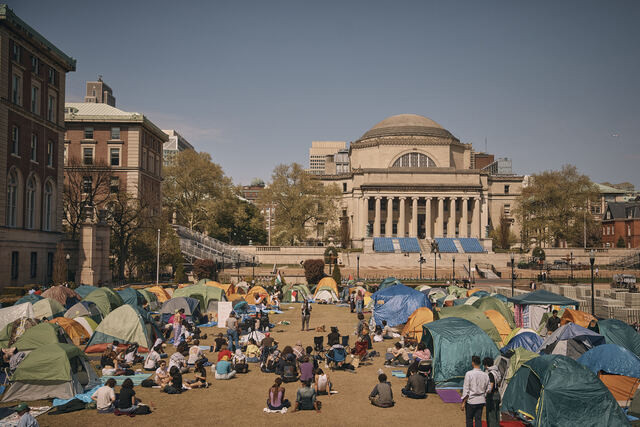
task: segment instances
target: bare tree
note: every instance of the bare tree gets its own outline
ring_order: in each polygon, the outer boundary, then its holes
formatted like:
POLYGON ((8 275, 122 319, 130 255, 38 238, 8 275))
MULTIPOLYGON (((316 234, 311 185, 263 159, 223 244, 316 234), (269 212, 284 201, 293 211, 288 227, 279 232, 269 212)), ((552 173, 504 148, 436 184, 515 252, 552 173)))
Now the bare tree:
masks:
POLYGON ((92 165, 84 165, 81 160, 75 158, 70 158, 65 170, 63 197, 64 221, 71 238, 76 239, 81 224, 84 218, 83 213, 85 207, 97 207, 101 205, 106 201, 110 194, 110 184, 112 176, 112 169, 106 162, 98 162, 92 165))
POLYGON ((54 256, 53 275, 52 279, 55 285, 60 285, 67 281, 68 277, 67 265, 63 248, 63 243, 59 242, 56 247, 56 251, 54 256))

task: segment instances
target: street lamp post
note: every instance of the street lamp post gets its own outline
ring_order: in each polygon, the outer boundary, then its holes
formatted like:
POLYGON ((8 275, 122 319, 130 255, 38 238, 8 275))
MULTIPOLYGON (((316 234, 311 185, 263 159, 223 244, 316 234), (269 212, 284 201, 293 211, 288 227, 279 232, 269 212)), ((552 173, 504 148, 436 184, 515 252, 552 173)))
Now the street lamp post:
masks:
POLYGON ((592 305, 591 310, 592 316, 596 317, 595 316, 594 295, 595 294, 594 287, 594 270, 595 254, 593 250, 590 251, 590 256, 591 278, 591 301, 592 305))
POLYGON ((452 261, 452 281, 455 282, 455 256, 453 256, 452 261))
POLYGON ((333 257, 332 253, 329 257, 329 274, 331 277, 332 273, 332 265, 333 261, 333 257))
POLYGON ((434 256, 434 281, 437 281, 437 257, 435 253, 434 256))
POLYGON ((157 229, 157 263, 156 268, 157 266, 156 273, 156 285, 160 284, 159 283, 159 279, 160 259, 160 229, 157 229))
POLYGON ((422 253, 420 253, 419 260, 419 277, 421 281, 422 279, 422 270, 423 258, 422 253))
POLYGON ((223 249, 222 256, 222 266, 221 270, 224 271, 225 267, 225 253, 223 249))
POLYGON ((511 283, 512 297, 514 297, 514 254, 513 251, 510 255, 511 265, 511 283))
POLYGON ((255 254, 252 258, 252 280, 255 280, 255 254))
POLYGON ((472 283, 471 270, 471 255, 469 255, 468 258, 468 269, 469 281, 470 285, 472 283))
POLYGON ((573 257, 573 252, 570 252, 570 258, 569 262, 570 266, 570 280, 573 281, 573 263, 572 265, 573 257))
POLYGON ((65 257, 67 266, 67 282, 70 282, 70 259, 71 257, 69 253, 67 253, 65 257))
POLYGON ((357 255, 357 271, 356 278, 357 276, 357 281, 359 281, 359 265, 360 257, 361 256, 357 255))
POLYGON ((240 257, 238 253, 237 258, 237 271, 238 281, 240 278, 240 257))

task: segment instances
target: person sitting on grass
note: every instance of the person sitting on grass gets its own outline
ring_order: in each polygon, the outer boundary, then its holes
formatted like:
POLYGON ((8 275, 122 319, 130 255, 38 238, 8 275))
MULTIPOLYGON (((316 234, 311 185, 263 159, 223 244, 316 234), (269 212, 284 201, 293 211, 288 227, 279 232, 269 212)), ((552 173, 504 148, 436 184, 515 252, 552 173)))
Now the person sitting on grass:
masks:
POLYGON ((226 356, 229 360, 233 357, 233 353, 229 350, 226 343, 221 346, 219 353, 218 351, 217 361, 223 360, 221 359, 226 356))
POLYGON ((178 347, 176 352, 170 357, 169 362, 169 369, 175 366, 183 373, 188 373, 189 371, 184 354, 188 352, 186 343, 181 343, 178 347))
POLYGON ((394 346, 387 351, 391 353, 392 359, 385 362, 385 364, 389 364, 395 366, 404 366, 409 365, 410 361, 408 352, 406 350, 400 342, 396 342, 394 346))
POLYGON ((302 358, 306 353, 304 349, 300 340, 299 340, 293 348, 292 350, 294 355, 297 360, 301 360, 302 358))
POLYGON ((236 371, 232 370, 232 366, 228 356, 225 355, 216 365, 215 368, 216 372, 215 373, 215 379, 220 380, 228 380, 236 376, 236 371))
POLYGON ((135 411, 138 407, 141 401, 135 397, 136 394, 134 390, 134 386, 133 382, 130 378, 126 378, 122 384, 121 388, 116 405, 115 414, 118 415, 129 415, 133 416, 135 411))
POLYGON ((374 331, 373 342, 382 342, 384 339, 381 326, 377 324, 374 331))
POLYGON ((307 381, 311 381, 314 377, 314 371, 313 364, 310 360, 308 355, 303 356, 303 357, 299 367, 300 371, 300 381, 304 382, 307 381))
POLYGON ((250 338, 246 349, 246 356, 247 360, 245 361, 252 363, 258 363, 259 361, 260 354, 260 350, 256 343, 256 341, 252 338, 250 338))
POLYGON ((144 362, 143 366, 145 371, 155 371, 157 367, 158 363, 161 359, 160 353, 162 352, 162 348, 161 344, 152 348, 152 349, 148 354, 144 362))
POLYGON ((112 413, 114 410, 114 403, 116 399, 114 389, 116 382, 114 378, 109 378, 104 385, 96 390, 91 397, 92 400, 96 402, 97 412, 101 414, 108 413, 112 413))
POLYGON ((137 353, 139 347, 138 343, 132 343, 125 351, 123 358, 125 363, 130 367, 137 363, 143 362, 144 358, 137 353))
POLYGON ((215 339, 214 340, 215 344, 215 348, 214 351, 217 352, 221 351, 223 345, 227 344, 227 340, 224 336, 223 333, 219 333, 215 339))
POLYGON ((327 342, 329 347, 333 347, 332 346, 340 343, 340 338, 341 336, 337 327, 333 326, 331 327, 331 331, 327 336, 327 342))
POLYGON ((39 424, 30 412, 31 408, 25 403, 21 403, 14 408, 14 409, 20 418, 17 425, 20 427, 39 427, 39 424))
POLYGON ((402 395, 414 399, 424 399, 427 397, 426 390, 426 383, 427 379, 418 369, 416 364, 413 365, 408 368, 408 378, 406 386, 401 391, 402 395))
POLYGON ((315 389, 317 395, 331 395, 331 391, 332 385, 328 375, 324 373, 324 372, 321 368, 317 368, 315 376, 315 389))
POLYGON ((277 376, 272 387, 270 387, 268 394, 267 405, 268 409, 275 411, 279 411, 285 408, 289 408, 291 404, 288 399, 285 399, 285 388, 281 386, 282 384, 282 379, 277 376))
POLYGON ((179 369, 175 366, 170 369, 169 373, 170 377, 169 383, 164 387, 163 392, 170 394, 180 394, 185 389, 182 375, 179 369))
POLYGON ((306 355, 309 359, 310 363, 311 361, 313 365, 314 372, 317 370, 318 366, 318 361, 321 360, 319 355, 314 357, 313 352, 313 347, 311 346, 307 346, 305 350, 306 350, 306 355))
POLYGON ((248 373, 248 365, 246 356, 242 352, 242 350, 238 348, 232 358, 232 366, 233 370, 237 373, 248 373))
POLYGON ((311 383, 309 380, 302 382, 303 386, 297 390, 296 403, 294 411, 305 410, 315 410, 320 413, 320 405, 316 398, 316 394, 315 389, 311 387, 311 383))
POLYGON ((170 383, 171 379, 167 365, 166 360, 161 360, 158 367, 155 372, 154 381, 157 385, 163 388, 170 383))
POLYGON ((386 374, 382 373, 378 376, 379 382, 373 389, 369 396, 369 399, 372 405, 383 408, 393 407, 395 403, 393 399, 393 395, 391 385, 387 380, 386 374))
POLYGON ((429 360, 431 359, 431 355, 430 351, 427 347, 423 342, 419 342, 417 346, 417 350, 413 353, 413 358, 418 361, 429 360))
POLYGON ((386 320, 382 320, 382 326, 383 338, 386 339, 392 339, 396 337, 398 337, 398 331, 388 325, 386 320))
POLYGON ((195 379, 187 382, 191 388, 208 388, 210 384, 206 379, 207 375, 205 366, 203 365, 207 362, 201 359, 197 361, 194 371, 195 375, 195 379))
POLYGON ((198 339, 193 340, 193 345, 189 349, 187 364, 191 366, 195 365, 199 360, 204 359, 203 363, 208 361, 204 355, 202 350, 201 350, 199 345, 200 343, 198 339))

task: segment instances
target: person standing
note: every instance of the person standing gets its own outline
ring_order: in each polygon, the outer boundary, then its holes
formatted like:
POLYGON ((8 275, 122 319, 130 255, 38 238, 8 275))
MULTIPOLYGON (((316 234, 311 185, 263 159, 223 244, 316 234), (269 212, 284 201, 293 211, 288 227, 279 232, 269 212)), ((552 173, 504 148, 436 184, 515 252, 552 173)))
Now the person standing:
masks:
POLYGON ((474 355, 472 358, 472 370, 466 372, 464 379, 462 396, 461 411, 465 411, 466 423, 466 427, 482 427, 482 411, 486 401, 485 396, 490 390, 490 383, 488 374, 480 369, 481 361, 480 356, 474 355))
POLYGON ((364 306, 364 292, 362 289, 358 289, 356 296, 356 312, 358 313, 362 313, 364 306))
POLYGON ((308 300, 305 299, 303 303, 301 308, 302 328, 301 330, 304 331, 308 330, 311 312, 311 308, 309 304, 308 300))
POLYGON ((232 352, 235 352, 235 348, 239 348, 239 340, 237 328, 238 328, 238 321, 236 317, 234 312, 231 312, 226 322, 227 331, 227 335, 229 348, 232 352))
POLYGON ((561 320, 558 316, 558 312, 557 310, 553 310, 552 315, 547 321, 546 327, 548 331, 549 335, 550 334, 556 331, 559 327, 561 320))
POLYGON ((489 357, 483 358, 483 363, 486 372, 489 378, 490 386, 489 385, 490 391, 486 394, 486 415, 487 427, 500 427, 500 396, 499 389, 502 378, 501 374, 497 367, 493 365, 493 360, 489 357))

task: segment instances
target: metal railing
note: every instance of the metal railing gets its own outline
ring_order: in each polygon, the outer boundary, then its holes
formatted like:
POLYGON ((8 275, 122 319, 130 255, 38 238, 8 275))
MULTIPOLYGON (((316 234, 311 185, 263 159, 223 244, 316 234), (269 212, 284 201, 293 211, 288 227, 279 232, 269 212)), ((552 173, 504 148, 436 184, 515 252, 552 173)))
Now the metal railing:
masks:
POLYGON ((253 263, 253 256, 240 251, 230 245, 196 231, 191 230, 183 226, 175 225, 174 227, 179 238, 181 251, 187 256, 198 259, 209 259, 218 260, 225 263, 238 263, 247 265, 253 263))

